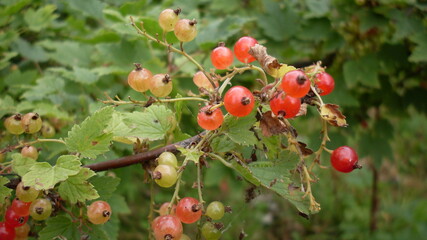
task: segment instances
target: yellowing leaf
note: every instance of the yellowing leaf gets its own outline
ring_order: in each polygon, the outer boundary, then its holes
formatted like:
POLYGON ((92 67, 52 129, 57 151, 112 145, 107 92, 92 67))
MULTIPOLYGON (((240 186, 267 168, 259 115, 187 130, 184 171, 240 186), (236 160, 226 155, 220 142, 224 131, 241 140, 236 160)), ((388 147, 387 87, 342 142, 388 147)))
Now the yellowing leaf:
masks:
POLYGON ((344 127, 348 126, 345 119, 347 118, 339 111, 339 106, 334 104, 325 104, 320 107, 320 114, 323 119, 327 121, 332 125, 335 126, 344 127))

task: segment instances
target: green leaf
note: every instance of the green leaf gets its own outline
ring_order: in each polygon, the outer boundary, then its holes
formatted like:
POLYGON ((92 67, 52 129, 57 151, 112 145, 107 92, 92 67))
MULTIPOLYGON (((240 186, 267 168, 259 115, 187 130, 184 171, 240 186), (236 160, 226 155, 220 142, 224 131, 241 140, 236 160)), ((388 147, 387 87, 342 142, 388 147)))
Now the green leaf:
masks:
POLYGON ((112 140, 113 134, 111 133, 106 133, 105 130, 111 120, 114 111, 113 107, 104 107, 96 112, 91 116, 85 119, 80 125, 76 125, 68 132, 68 136, 65 140, 67 147, 70 152, 78 152, 84 157, 90 158, 94 158, 98 155, 108 151, 109 149, 110 141, 112 140))
POLYGON ((102 11, 104 7, 104 4, 98 0, 89 0, 91 1, 83 0, 74 0, 72 1, 67 1, 71 8, 83 13, 86 16, 99 19, 102 19, 103 15, 102 11))
POLYGON ((99 76, 95 73, 90 70, 85 68, 81 68, 76 66, 73 70, 74 70, 74 74, 75 78, 73 78, 74 81, 85 84, 92 84, 97 82, 99 78, 99 76))
POLYGON ((57 9, 55 5, 44 5, 46 6, 40 8, 36 10, 32 9, 30 9, 25 13, 24 18, 25 21, 28 25, 30 30, 37 32, 41 31, 41 30, 46 28, 59 16, 53 12, 57 9))
POLYGON ((9 113, 13 113, 16 112, 16 109, 14 105, 14 101, 10 96, 6 95, 2 98, 0 98, 0 118, 1 118, 5 115, 9 113))
POLYGON ((238 145, 233 142, 230 142, 227 136, 223 135, 214 138, 211 143, 211 146, 214 152, 223 152, 221 153, 228 152, 234 150, 237 146, 238 145))
POLYGON ((48 57, 46 53, 43 48, 35 44, 31 44, 21 38, 18 38, 15 42, 16 50, 23 56, 29 59, 30 60, 37 62, 43 62, 48 60, 48 57))
POLYGON ((91 61, 92 53, 94 49, 94 46, 77 42, 67 41, 55 41, 45 40, 38 43, 43 46, 43 47, 53 51, 49 55, 52 59, 63 65, 72 67, 77 66, 86 67, 90 65, 91 61))
POLYGON ((258 143, 253 131, 248 130, 255 124, 256 120, 255 116, 256 112, 255 109, 252 113, 247 116, 238 118, 239 117, 230 116, 226 118, 223 125, 221 129, 231 140, 238 144, 245 145, 253 145, 258 143))
POLYGON ((63 90, 65 83, 63 79, 57 76, 53 75, 47 75, 41 78, 40 78, 36 81, 36 85, 32 86, 29 90, 25 92, 22 96, 24 98, 31 101, 44 99, 49 98, 49 96, 63 92, 63 90))
POLYGON ((81 168, 79 173, 76 175, 68 177, 68 179, 60 184, 58 190, 61 197, 66 200, 75 205, 78 201, 81 202, 85 202, 86 200, 90 200, 97 199, 99 196, 93 185, 86 180, 95 175, 95 172, 87 168, 81 168))
POLYGON ((379 62, 375 56, 370 54, 371 55, 366 55, 356 60, 352 60, 345 62, 343 68, 344 76, 345 80, 349 87, 354 87, 358 82, 366 86, 372 87, 376 87, 376 88, 380 87, 378 76, 379 62))
POLYGON ((174 113, 169 109, 162 105, 153 105, 142 112, 138 112, 128 113, 124 114, 125 118, 124 121, 127 126, 133 131, 128 135, 144 139, 152 140, 156 140, 163 139, 167 133, 175 128, 176 122, 174 113))
POLYGON ((55 166, 51 166, 48 162, 38 162, 33 165, 28 172, 24 175, 22 179, 26 186, 34 186, 38 190, 46 190, 51 189, 59 182, 64 181, 70 176, 75 175, 80 172, 80 168, 81 163, 77 156, 71 155, 64 155, 59 157, 57 161, 55 166))
POLYGON ((3 205, 5 203, 5 199, 11 194, 12 190, 13 189, 7 188, 9 187, 3 186, 8 183, 9 183, 9 181, 6 177, 0 176, 0 205, 3 205))
POLYGON ((307 6, 309 11, 304 15, 307 17, 320 17, 324 16, 330 12, 330 0, 305 0, 307 6))
POLYGON ((277 2, 273 1, 264 1, 266 12, 263 16, 259 18, 258 24, 264 31, 266 35, 276 41, 282 41, 294 35, 298 30, 300 26, 300 19, 297 13, 293 9, 289 7, 285 7, 277 2))
POLYGON ((253 173, 247 165, 243 164, 240 163, 234 160, 232 160, 231 163, 234 169, 239 173, 249 182, 255 185, 255 186, 259 186, 261 183, 253 174, 253 173))
POLYGON ((12 156, 12 170, 20 176, 24 176, 36 162, 37 161, 31 158, 25 157, 24 157, 19 153, 14 153, 12 156))
POLYGON ((65 239, 80 239, 79 228, 78 229, 79 222, 73 222, 71 218, 67 215, 59 215, 57 216, 48 218, 46 221, 46 226, 39 233, 39 240, 65 239))
POLYGON ((2 58, 0 60, 0 70, 1 70, 9 66, 10 64, 10 59, 11 59, 18 55, 18 53, 16 52, 5 52, 1 54, 2 58))
POLYGON ((108 201, 108 202, 111 206, 112 210, 113 213, 118 214, 116 213, 125 214, 130 214, 131 212, 123 196, 117 194, 113 194, 111 198, 108 201))
POLYGON ((425 31, 423 31, 419 33, 414 35, 415 36, 411 37, 411 40, 415 42, 417 45, 413 50, 411 56, 409 57, 409 61, 414 62, 427 62, 427 35, 425 31))
POLYGON ((203 155, 203 152, 193 148, 189 149, 184 148, 179 146, 177 146, 177 148, 181 153, 181 154, 185 156, 185 160, 194 161, 192 162, 197 163, 199 162, 199 158, 203 155))
POLYGON ((114 177, 116 178, 105 176, 98 176, 91 178, 89 181, 94 187, 97 191, 99 196, 99 200, 103 200, 105 201, 109 199, 110 199, 120 182, 120 178, 114 177))

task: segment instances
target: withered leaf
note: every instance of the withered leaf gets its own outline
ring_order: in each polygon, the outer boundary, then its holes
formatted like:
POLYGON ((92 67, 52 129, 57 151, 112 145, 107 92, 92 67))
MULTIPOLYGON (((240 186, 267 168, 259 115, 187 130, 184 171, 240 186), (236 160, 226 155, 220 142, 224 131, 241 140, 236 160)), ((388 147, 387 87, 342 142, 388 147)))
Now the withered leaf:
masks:
POLYGON ((344 127, 348 126, 345 119, 347 118, 340 112, 339 107, 338 105, 332 104, 325 104, 320 107, 320 114, 322 118, 328 121, 331 125, 340 127, 344 127))
POLYGON ((307 113, 307 105, 308 104, 305 103, 301 104, 300 109, 297 115, 296 116, 296 117, 306 115, 307 113))
POLYGON ((295 144, 290 145, 290 151, 292 151, 298 154, 299 154, 300 151, 303 156, 308 156, 314 153, 313 152, 311 149, 307 148, 307 145, 305 143, 298 141, 298 146, 295 144), (299 147, 299 151, 298 149, 299 147))
POLYGON ((275 117, 271 111, 268 111, 263 114, 260 121, 260 125, 261 131, 264 136, 269 137, 273 135, 276 135, 287 131, 285 124, 276 117, 275 117))
POLYGON ((295 70, 295 67, 280 63, 276 58, 272 56, 267 54, 267 48, 262 45, 258 44, 256 44, 256 45, 250 48, 249 53, 250 54, 255 57, 265 71, 270 75, 276 78, 279 78, 283 76, 288 72, 292 70, 295 70))

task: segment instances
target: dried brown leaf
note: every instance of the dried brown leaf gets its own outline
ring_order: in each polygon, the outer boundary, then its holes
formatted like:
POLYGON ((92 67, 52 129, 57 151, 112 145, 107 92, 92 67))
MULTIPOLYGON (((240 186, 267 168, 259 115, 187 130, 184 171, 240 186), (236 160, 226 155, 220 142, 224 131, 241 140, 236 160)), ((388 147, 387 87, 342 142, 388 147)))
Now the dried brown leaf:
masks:
POLYGON ((288 71, 295 70, 295 67, 280 63, 276 58, 272 56, 267 54, 267 48, 262 45, 258 44, 256 44, 256 45, 250 48, 249 53, 250 54, 256 58, 256 59, 260 64, 263 69, 270 75, 276 78, 279 78, 285 75, 288 71))
POLYGON ((322 118, 328 121, 331 125, 340 127, 344 127, 348 126, 345 119, 347 118, 340 112, 339 107, 338 105, 332 104, 325 104, 320 107, 320 114, 322 118))
POLYGON ((269 137, 273 135, 275 135, 286 132, 288 130, 283 122, 278 119, 277 117, 273 116, 273 112, 269 111, 263 114, 260 121, 260 125, 261 131, 264 136, 269 137))

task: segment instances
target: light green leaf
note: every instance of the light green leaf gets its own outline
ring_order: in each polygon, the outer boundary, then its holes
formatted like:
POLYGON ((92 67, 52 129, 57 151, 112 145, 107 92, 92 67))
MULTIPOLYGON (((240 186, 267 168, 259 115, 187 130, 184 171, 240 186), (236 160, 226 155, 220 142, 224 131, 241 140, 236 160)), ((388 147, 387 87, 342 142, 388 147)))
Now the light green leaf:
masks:
POLYGON ((116 189, 120 182, 120 178, 114 177, 116 178, 105 176, 97 176, 90 179, 89 182, 94 186, 98 193, 100 197, 99 200, 104 200, 104 201, 108 200, 116 189))
POLYGON ((144 139, 152 140, 156 140, 163 139, 167 133, 173 130, 176 125, 176 121, 174 113, 169 109, 162 105, 154 105, 141 112, 136 112, 124 114, 125 118, 124 121, 127 126, 132 130, 129 134, 132 136, 144 139))
POLYGON ((83 13, 86 16, 95 18, 100 19, 102 19, 103 15, 102 11, 104 7, 104 4, 98 0, 89 0, 91 1, 83 0, 74 0, 72 1, 67 1, 67 2, 70 6, 71 7, 76 10, 83 13))
POLYGON ((87 84, 92 84, 98 81, 99 77, 98 75, 90 70, 85 68, 81 68, 76 66, 73 70, 74 70, 74 76, 73 80, 80 83, 87 84))
POLYGON ((16 52, 5 52, 1 55, 3 56, 0 59, 0 70, 1 70, 9 66, 10 64, 9 60, 18 55, 18 53, 16 52))
POLYGON ((15 109, 14 101, 10 96, 6 95, 2 98, 0 98, 0 118, 1 118, 5 115, 9 113, 13 113, 16 112, 16 107, 15 109))
POLYGON ((68 177, 68 179, 60 184, 58 190, 61 197, 66 200, 75 205, 78 201, 81 202, 85 202, 86 200, 90 200, 97 199, 99 196, 93 185, 86 180, 95 175, 95 172, 87 168, 81 168, 79 173, 76 175, 68 177))
POLYGON ((49 98, 49 96, 62 92, 65 84, 63 79, 60 77, 53 75, 47 75, 41 78, 40 78, 36 81, 36 85, 31 87, 31 88, 22 95, 22 97, 26 99, 31 101, 44 99, 49 98))
POLYGON ((114 110, 113 107, 106 107, 101 109, 96 112, 91 116, 85 119, 80 125, 76 125, 68 132, 68 136, 65 140, 67 147, 70 152, 78 152, 84 157, 90 158, 94 158, 98 155, 108 151, 111 140, 114 134, 105 132, 105 130, 111 121, 112 115, 114 110))
POLYGON ((417 45, 413 50, 411 55, 408 59, 412 62, 427 62, 427 35, 426 30, 416 34, 412 37, 411 36, 411 40, 415 42, 417 45))
POLYGON ((25 157, 24 157, 19 153, 14 153, 12 156, 12 170, 20 176, 24 176, 36 162, 37 161, 31 158, 25 157))
POLYGON ((193 149, 188 149, 178 146, 177 145, 177 149, 181 152, 181 154, 185 156, 185 160, 189 160, 195 162, 193 163, 197 163, 199 162, 199 158, 203 155, 203 152, 199 150, 192 148, 193 149))
POLYGON ((257 140, 253 132, 249 130, 256 122, 255 116, 256 112, 255 109, 252 113, 247 116, 238 118, 239 117, 230 116, 226 118, 223 125, 221 129, 231 140, 238 144, 245 145, 253 145, 257 143, 257 140))
POLYGON ((9 183, 9 181, 6 177, 0 176, 0 204, 3 205, 5 201, 6 198, 11 195, 12 189, 8 188, 9 187, 3 186, 8 183, 9 183))
POLYGON ((75 175, 80 172, 80 168, 81 163, 77 156, 71 155, 64 155, 59 157, 57 161, 55 166, 52 167, 49 163, 45 162, 39 162, 34 164, 30 169, 30 171, 25 174, 22 179, 26 186, 34 186, 38 190, 46 190, 51 189, 59 182, 64 181, 70 176, 75 175))
POLYGON ((33 44, 31 44, 21 38, 18 38, 15 42, 16 50, 23 56, 29 59, 30 60, 38 62, 43 62, 48 60, 48 57, 46 53, 43 48, 37 45, 33 44))
POLYGON ((57 9, 55 5, 44 5, 46 6, 40 8, 36 10, 32 9, 29 9, 24 15, 24 19, 25 21, 28 25, 30 30, 37 32, 47 27, 59 16, 53 12, 57 9))

